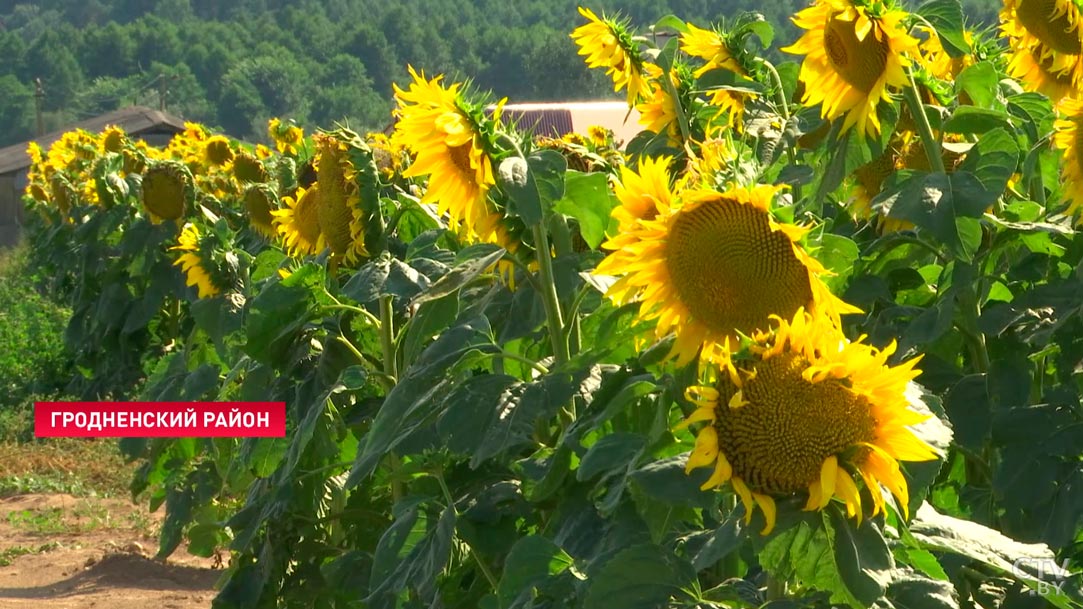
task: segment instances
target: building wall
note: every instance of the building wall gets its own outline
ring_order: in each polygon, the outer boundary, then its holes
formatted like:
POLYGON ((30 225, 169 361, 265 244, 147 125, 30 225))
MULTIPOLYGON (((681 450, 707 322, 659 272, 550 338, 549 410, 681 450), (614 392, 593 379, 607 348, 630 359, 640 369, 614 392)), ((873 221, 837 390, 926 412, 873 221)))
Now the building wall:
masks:
POLYGON ((0 247, 14 246, 18 241, 20 233, 20 220, 22 216, 22 188, 16 186, 16 174, 9 174, 0 176, 0 247))

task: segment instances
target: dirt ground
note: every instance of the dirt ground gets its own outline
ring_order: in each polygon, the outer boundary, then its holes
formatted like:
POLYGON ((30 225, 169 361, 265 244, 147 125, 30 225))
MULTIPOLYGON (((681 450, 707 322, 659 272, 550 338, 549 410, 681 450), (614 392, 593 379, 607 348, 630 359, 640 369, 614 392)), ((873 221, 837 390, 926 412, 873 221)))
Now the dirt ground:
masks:
POLYGON ((0 498, 0 609, 65 609, 72 608, 133 609, 208 609, 215 594, 214 585, 223 571, 213 568, 215 560, 190 556, 182 546, 165 562, 152 560, 157 548, 157 535, 163 510, 151 515, 145 505, 136 505, 124 499, 75 496, 63 493, 33 493, 0 498))

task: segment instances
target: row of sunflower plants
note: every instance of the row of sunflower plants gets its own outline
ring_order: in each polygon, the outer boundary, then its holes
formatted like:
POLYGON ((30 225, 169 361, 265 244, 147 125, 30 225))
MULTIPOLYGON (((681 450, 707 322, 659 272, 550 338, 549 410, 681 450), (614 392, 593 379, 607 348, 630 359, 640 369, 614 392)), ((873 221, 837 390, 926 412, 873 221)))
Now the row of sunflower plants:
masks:
POLYGON ((999 32, 968 30, 958 2, 937 0, 912 8, 884 0, 820 0, 793 17, 802 37, 779 50, 796 60, 772 65, 773 29, 756 14, 740 15, 704 29, 669 16, 641 34, 623 19, 579 9, 586 23, 570 34, 589 66, 605 70, 640 118, 643 133, 623 144, 602 128, 557 139, 532 135, 504 117, 501 101, 413 70, 406 88, 395 87, 395 129, 390 138, 337 129, 305 138, 298 128, 276 120, 268 128, 278 151, 246 147, 193 126, 160 151, 118 133, 73 134, 36 158, 27 197, 42 216, 34 246, 77 312, 68 335, 100 369, 85 369, 91 384, 116 371, 147 373, 143 399, 282 400, 290 422, 285 439, 123 439, 121 448, 142 464, 132 488, 166 511, 159 554, 229 552, 218 607, 733 607, 770 603, 863 607, 1071 607, 1080 604, 1080 455, 1079 242, 1071 220, 1082 173, 1077 148, 1083 66, 1081 12, 1073 0, 1006 0, 999 32))

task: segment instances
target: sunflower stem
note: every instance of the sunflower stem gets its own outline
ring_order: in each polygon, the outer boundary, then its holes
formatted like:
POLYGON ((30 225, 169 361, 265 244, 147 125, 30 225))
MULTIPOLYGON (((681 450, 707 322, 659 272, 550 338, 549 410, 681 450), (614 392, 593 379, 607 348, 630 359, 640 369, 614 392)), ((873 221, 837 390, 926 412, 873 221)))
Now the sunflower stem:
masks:
MULTIPOLYGON (((772 78, 773 85, 777 92, 777 101, 783 117, 788 125, 791 116, 785 90, 781 78, 774 65, 770 61, 755 56, 754 61, 765 68, 772 78)), ((797 165, 796 153, 793 141, 787 145, 787 155, 790 165, 797 165)), ((793 188, 795 202, 801 200, 801 184, 796 184, 793 188)))
POLYGON ((979 328, 977 322, 981 315, 981 311, 978 302, 977 294, 971 286, 966 286, 959 296, 960 305, 963 309, 965 329, 963 333, 970 345, 975 368, 978 373, 987 373, 990 367, 990 360, 986 340, 984 335, 979 328))
POLYGON ((777 99, 784 119, 789 120, 791 116, 783 85, 779 74, 771 62, 763 58, 755 57, 754 61, 765 68, 771 76, 774 85, 777 90, 777 99))
POLYGON ((562 256, 570 255, 574 253, 570 230, 568 226, 566 217, 562 214, 558 213, 553 213, 549 221, 549 230, 552 237, 553 250, 558 258, 562 256))
POLYGON ((498 352, 493 353, 494 358, 494 362, 500 362, 504 359, 512 360, 524 365, 542 375, 548 374, 549 370, 544 366, 530 358, 519 355, 497 346, 498 352))
POLYGON ((337 301, 329 292, 325 292, 335 301, 335 304, 327 305, 322 306, 322 310, 326 312, 338 310, 353 312, 358 314, 365 318, 371 325, 378 327, 381 325, 380 319, 375 316, 364 308, 347 305, 337 301))
POLYGON ((766 601, 770 602, 771 601, 782 599, 786 597, 786 581, 782 579, 778 579, 774 575, 768 574, 766 590, 766 601))
POLYGON ((669 74, 664 74, 662 78, 662 84, 665 91, 673 100, 673 104, 678 124, 682 137, 682 142, 687 142, 691 141, 691 136, 688 124, 688 120, 680 99, 677 88, 669 74))
POLYGON ((387 295, 381 297, 379 301, 380 313, 380 336, 383 355, 383 372, 392 379, 397 381, 398 375, 396 363, 396 355, 394 345, 394 335, 392 302, 393 296, 387 295))
POLYGON ((569 357, 568 344, 564 337, 563 322, 554 276, 548 236, 543 222, 533 225, 533 233, 538 264, 541 277, 542 297, 546 315, 548 328, 553 348, 555 362, 557 367, 568 361, 569 357))
POLYGON ((946 173, 941 154, 939 141, 935 138, 923 104, 921 100, 919 89, 913 75, 913 71, 908 68, 907 72, 910 86, 903 91, 907 103, 916 122, 931 169, 937 173, 946 173))
MULTIPOLYGON (((462 539, 483 575, 494 591, 498 588, 498 581, 491 570, 484 562, 470 543, 462 539)), ((458 514, 455 502, 441 472, 439 470, 432 473, 433 477, 437 480, 449 508, 457 515, 458 514)))

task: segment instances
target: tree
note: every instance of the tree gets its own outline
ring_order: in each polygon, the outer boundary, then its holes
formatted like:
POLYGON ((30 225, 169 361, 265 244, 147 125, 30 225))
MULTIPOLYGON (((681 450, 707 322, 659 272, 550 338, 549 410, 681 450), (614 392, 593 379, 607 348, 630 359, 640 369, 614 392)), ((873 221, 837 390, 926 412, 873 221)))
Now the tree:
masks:
POLYGON ((13 75, 0 76, 0 100, 4 100, 0 105, 0 133, 5 134, 7 141, 19 141, 28 139, 34 135, 35 129, 35 116, 33 90, 22 83, 13 75))
POLYGON ((88 29, 80 56, 87 76, 93 78, 103 76, 124 77, 137 70, 137 63, 138 52, 136 42, 131 35, 131 28, 121 26, 114 22, 110 22, 102 28, 88 29))
POLYGON ((38 38, 27 51, 24 71, 22 75, 24 81, 29 82, 36 78, 41 78, 45 88, 44 108, 48 110, 59 110, 73 105, 76 94, 83 82, 83 74, 76 58, 60 34, 50 30, 38 38))
POLYGON ((308 71, 297 62, 293 55, 279 48, 262 45, 257 57, 243 60, 223 76, 218 114, 218 123, 238 136, 255 135, 252 124, 271 116, 290 116, 301 122, 306 118, 309 98, 313 89, 308 71))

